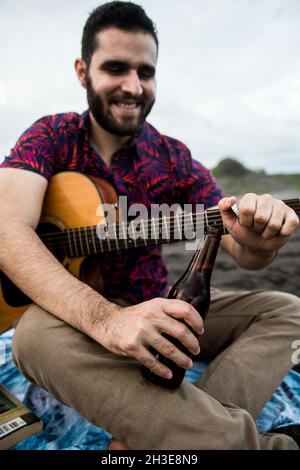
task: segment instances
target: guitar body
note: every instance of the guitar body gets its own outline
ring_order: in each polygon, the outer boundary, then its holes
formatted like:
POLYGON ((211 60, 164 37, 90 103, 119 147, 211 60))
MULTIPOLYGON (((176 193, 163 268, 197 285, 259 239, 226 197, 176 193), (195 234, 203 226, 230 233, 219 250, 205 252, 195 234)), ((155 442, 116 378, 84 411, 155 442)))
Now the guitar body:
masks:
MULTIPOLYGON (((44 201, 41 219, 37 229, 38 234, 50 234, 73 228, 92 226, 105 222, 103 203, 117 204, 118 197, 112 186, 101 178, 84 175, 78 172, 66 171, 57 174, 50 179, 44 201)), ((6 277, 4 273, 0 272, 0 333, 15 324, 17 320, 30 305, 32 301, 6 277)), ((89 256, 71 258, 67 256, 66 251, 62 248, 57 248, 53 250, 48 246, 51 251, 70 273, 93 287, 98 292, 102 291, 103 283, 97 254, 89 256)), ((116 210, 117 221, 120 216, 116 210)))

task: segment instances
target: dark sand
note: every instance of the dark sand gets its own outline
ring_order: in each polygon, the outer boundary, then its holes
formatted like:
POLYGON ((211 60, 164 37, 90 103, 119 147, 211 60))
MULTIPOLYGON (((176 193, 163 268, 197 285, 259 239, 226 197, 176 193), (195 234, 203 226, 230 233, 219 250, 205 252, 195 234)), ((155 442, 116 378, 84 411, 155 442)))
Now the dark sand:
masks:
MULTIPOLYGON (((285 291, 300 296, 300 230, 298 230, 288 243, 279 252, 277 257, 272 264, 263 270, 253 271, 244 270, 236 265, 232 258, 220 249, 217 258, 213 274, 212 282, 212 286, 226 290, 239 289, 251 289, 249 290, 261 289, 285 291)), ((165 257, 169 271, 171 284, 180 277, 191 259, 193 252, 185 250, 185 244, 181 242, 170 245, 165 245, 164 248, 165 257)))

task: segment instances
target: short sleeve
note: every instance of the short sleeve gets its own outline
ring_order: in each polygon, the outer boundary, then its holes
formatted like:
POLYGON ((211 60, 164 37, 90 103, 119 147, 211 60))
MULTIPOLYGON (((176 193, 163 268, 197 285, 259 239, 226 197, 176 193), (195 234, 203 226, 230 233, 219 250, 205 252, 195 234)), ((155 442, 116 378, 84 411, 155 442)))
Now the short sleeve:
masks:
POLYGON ((57 145, 55 135, 51 126, 50 117, 44 117, 33 124, 29 129, 25 131, 17 142, 15 146, 11 151, 10 155, 6 157, 0 168, 17 168, 34 172, 43 176, 48 180, 55 172, 57 153, 57 145))
POLYGON ((193 210, 196 210, 196 204, 203 204, 205 209, 215 206, 223 196, 223 193, 211 171, 199 162, 191 157, 190 151, 182 144, 177 144, 176 162, 177 180, 173 193, 173 199, 183 207, 186 204, 193 204, 193 210))
POLYGON ((205 209, 215 206, 224 195, 221 189, 211 171, 206 168, 199 162, 193 159, 192 162, 192 168, 190 177, 190 181, 187 182, 187 197, 189 203, 200 203, 205 205, 205 209))

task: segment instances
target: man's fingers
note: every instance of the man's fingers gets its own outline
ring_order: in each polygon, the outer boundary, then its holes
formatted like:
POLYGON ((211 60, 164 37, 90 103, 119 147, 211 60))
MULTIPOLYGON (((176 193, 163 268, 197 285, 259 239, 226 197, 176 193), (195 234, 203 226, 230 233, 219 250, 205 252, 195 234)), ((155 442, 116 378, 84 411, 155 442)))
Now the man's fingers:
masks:
POLYGON ((219 208, 220 208, 223 221, 224 225, 230 230, 236 221, 236 216, 231 207, 238 202, 235 196, 221 199, 218 203, 219 208))
POLYGON ((221 199, 218 203, 219 206, 222 211, 226 212, 226 211, 230 212, 233 204, 237 203, 237 198, 234 196, 230 196, 232 197, 226 197, 221 199))
POLYGON ((263 232, 266 228, 267 224, 268 226, 271 221, 270 232, 273 232, 274 228, 273 224, 276 222, 276 227, 278 220, 278 215, 274 210, 274 205, 271 196, 266 195, 257 199, 256 203, 256 207, 253 219, 253 227, 254 231, 259 232, 263 232), (272 216, 273 214, 273 219, 272 216), (272 221, 271 220, 272 217, 272 221))
POLYGON ((280 232, 282 228, 284 221, 285 216, 284 211, 285 210, 278 210, 273 212, 271 216, 262 233, 263 238, 267 239, 271 239, 277 236, 280 232))
POLYGON ((140 353, 136 358, 139 362, 149 369, 154 373, 164 378, 171 379, 173 374, 171 370, 160 362, 157 359, 146 347, 142 347, 140 351, 140 353))
MULTIPOLYGON (((153 338, 149 343, 155 350, 165 357, 176 363, 180 367, 187 369, 192 367, 193 365, 191 358, 179 349, 173 343, 173 337, 167 336, 168 337, 162 336, 157 336, 157 338, 153 338)), ((197 348, 198 354, 201 348, 197 348)))
POLYGON ((274 200, 273 204, 272 213, 269 220, 265 226, 262 236, 266 239, 271 239, 279 235, 287 237, 291 236, 295 230, 299 225, 299 220, 297 216, 293 210, 288 207, 281 201, 274 200))
POLYGON ((299 226, 300 222, 298 217, 296 214, 293 209, 288 208, 285 219, 280 231, 280 235, 287 237, 291 236, 294 232, 299 226))
POLYGON ((245 227, 252 228, 254 231, 262 234, 263 238, 267 239, 271 239, 275 237, 279 234, 285 236, 290 236, 299 224, 298 218, 292 209, 288 208, 282 201, 276 199, 269 194, 258 196, 252 193, 248 193, 244 195, 239 204, 240 216, 240 224, 245 227))
POLYGON ((195 333, 199 335, 203 333, 203 321, 201 317, 201 311, 200 315, 195 308, 191 305, 181 300, 175 299, 165 299, 165 301, 162 305, 162 309, 167 315, 177 319, 183 320, 192 328, 195 333))
POLYGON ((257 198, 255 194, 251 193, 248 193, 244 195, 239 203, 240 218, 239 221, 242 226, 247 227, 252 227, 254 223, 254 215, 256 210, 257 198))
MULTIPOLYGON (((179 321, 165 314, 164 318, 155 322, 155 326, 158 332, 159 333, 163 333, 179 341, 179 343, 187 348, 191 354, 195 355, 199 354, 200 350, 199 344, 198 340, 195 335, 191 330, 189 326, 183 321, 179 321)), ((149 339, 152 345, 156 348, 156 344, 153 344, 153 341, 157 341, 156 335, 152 335, 149 339)), ((160 335, 158 338, 162 338, 160 335)))

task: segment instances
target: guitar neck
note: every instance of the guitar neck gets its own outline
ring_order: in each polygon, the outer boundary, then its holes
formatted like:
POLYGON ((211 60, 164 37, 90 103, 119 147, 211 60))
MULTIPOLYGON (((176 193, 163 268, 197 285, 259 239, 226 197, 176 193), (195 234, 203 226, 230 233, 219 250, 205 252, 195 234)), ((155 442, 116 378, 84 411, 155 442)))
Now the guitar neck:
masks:
MULTIPOLYGON (((220 210, 216 207, 203 212, 191 213, 179 213, 172 216, 147 219, 135 220, 128 223, 124 222, 105 225, 91 226, 68 229, 62 232, 45 234, 41 234, 41 239, 52 252, 59 248, 64 248, 68 256, 72 258, 91 255, 97 253, 157 245, 173 243, 174 242, 192 240, 206 233, 208 226, 214 226, 222 230, 224 235, 228 232, 224 226, 220 210)), ((297 198, 284 200, 285 204, 292 208, 300 219, 300 199, 297 198)))

